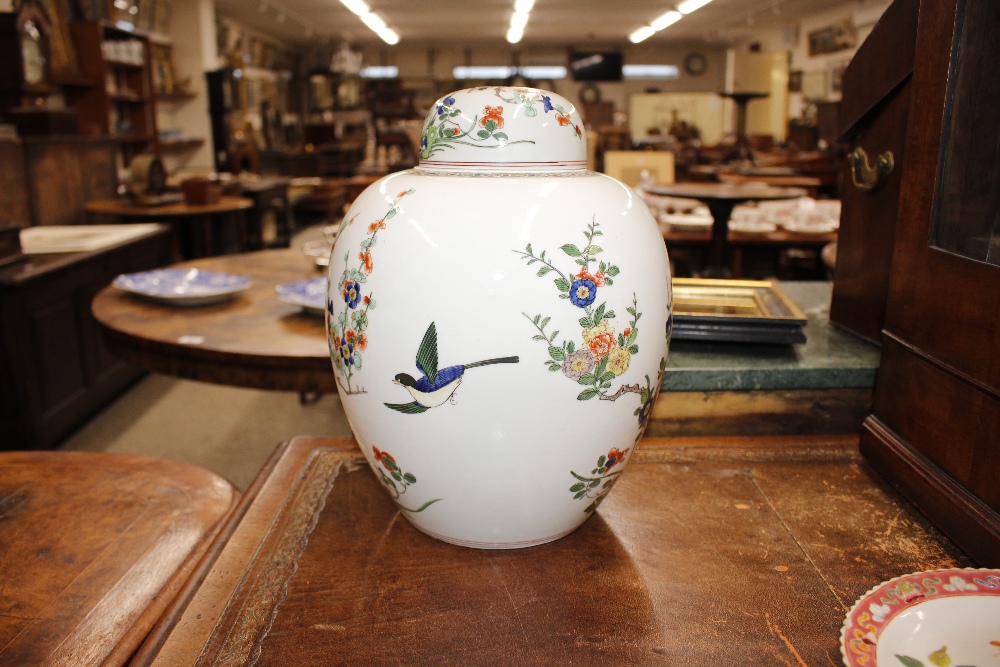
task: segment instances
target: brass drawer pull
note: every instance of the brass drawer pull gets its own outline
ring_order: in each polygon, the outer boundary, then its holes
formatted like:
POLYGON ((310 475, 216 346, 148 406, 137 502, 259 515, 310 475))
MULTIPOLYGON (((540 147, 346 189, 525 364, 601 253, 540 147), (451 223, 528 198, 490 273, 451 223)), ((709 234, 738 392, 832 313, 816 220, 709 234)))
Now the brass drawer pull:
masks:
POLYGON ((874 166, 870 164, 867 153, 860 147, 856 147, 848 156, 851 167, 851 176, 855 187, 862 191, 869 192, 877 188, 882 183, 882 177, 891 174, 894 168, 894 157, 892 151, 886 151, 879 155, 874 166))

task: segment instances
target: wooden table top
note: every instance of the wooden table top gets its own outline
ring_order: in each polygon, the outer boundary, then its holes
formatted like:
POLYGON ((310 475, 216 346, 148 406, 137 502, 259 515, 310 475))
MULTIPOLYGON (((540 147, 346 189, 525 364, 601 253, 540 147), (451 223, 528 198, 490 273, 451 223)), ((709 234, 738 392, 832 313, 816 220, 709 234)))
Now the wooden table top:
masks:
POLYGON ((241 197, 223 196, 216 203, 201 205, 187 205, 184 201, 156 206, 148 206, 140 205, 128 198, 114 198, 93 200, 84 204, 84 210, 90 213, 139 218, 173 218, 228 213, 250 209, 255 205, 251 199, 241 197))
POLYGON ((207 306, 179 307, 146 301, 110 286, 97 293, 92 304, 92 311, 112 350, 127 361, 147 370, 201 381, 255 388, 308 392, 334 393, 336 388, 322 316, 305 312, 299 307, 279 301, 274 286, 323 275, 299 249, 279 249, 193 260, 172 265, 176 268, 192 267, 206 270, 245 275, 253 279, 252 287, 229 300, 207 306))
POLYGON ((713 183, 709 182, 687 182, 672 184, 660 184, 648 187, 649 194, 695 199, 706 201, 750 201, 784 199, 788 199, 805 196, 807 192, 799 188, 785 187, 775 187, 757 184, 713 183))
MULTIPOLYGON (((771 232, 756 233, 735 231, 730 230, 727 235, 727 241, 731 246, 748 245, 765 245, 788 247, 799 247, 822 246, 838 239, 837 231, 811 234, 791 232, 783 229, 778 229, 771 232)), ((699 245, 708 244, 711 240, 711 229, 707 228, 705 230, 687 231, 666 230, 661 233, 668 245, 699 245)))
POLYGON ((137 665, 372 665, 376 664, 499 665, 730 665, 753 661, 763 665, 840 665, 839 632, 849 607, 873 586, 895 576, 938 567, 969 566, 972 562, 853 454, 832 460, 786 460, 773 456, 699 459, 655 437, 643 440, 621 480, 597 512, 578 530, 555 542, 522 550, 482 551, 446 544, 418 532, 400 515, 350 439, 299 438, 280 446, 245 496, 230 536, 199 584, 186 590, 137 656, 137 665))
POLYGON ((122 665, 127 663, 220 531, 240 495, 229 483, 209 472, 184 463, 118 454, 79 452, 13 452, 0 454, 0 665, 122 665))

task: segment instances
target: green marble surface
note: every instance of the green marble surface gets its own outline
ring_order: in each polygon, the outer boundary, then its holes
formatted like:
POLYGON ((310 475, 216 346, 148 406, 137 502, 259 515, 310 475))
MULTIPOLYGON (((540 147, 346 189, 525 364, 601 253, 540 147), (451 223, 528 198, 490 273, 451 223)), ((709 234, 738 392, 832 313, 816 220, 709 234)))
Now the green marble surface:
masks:
POLYGON ((666 391, 717 391, 852 388, 873 387, 880 355, 878 347, 830 324, 828 315, 832 288, 831 281, 798 282, 781 282, 777 285, 807 314, 809 322, 804 329, 808 342, 797 345, 745 344, 681 340, 672 342, 662 389, 666 391))

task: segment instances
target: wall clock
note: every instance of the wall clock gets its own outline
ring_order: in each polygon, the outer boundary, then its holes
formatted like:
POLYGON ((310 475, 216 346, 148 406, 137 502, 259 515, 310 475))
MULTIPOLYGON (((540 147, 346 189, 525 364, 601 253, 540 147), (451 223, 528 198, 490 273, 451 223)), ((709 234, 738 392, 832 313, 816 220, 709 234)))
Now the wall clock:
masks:
POLYGON ((34 105, 38 99, 51 93, 50 41, 50 26, 48 18, 43 9, 34 2, 25 2, 16 11, 0 14, 0 62, 12 63, 13 67, 0 67, 0 115, 16 107, 34 105))
POLYGON ((686 72, 692 76, 701 76, 706 71, 708 63, 706 57, 702 54, 698 52, 692 52, 685 57, 683 65, 686 72))

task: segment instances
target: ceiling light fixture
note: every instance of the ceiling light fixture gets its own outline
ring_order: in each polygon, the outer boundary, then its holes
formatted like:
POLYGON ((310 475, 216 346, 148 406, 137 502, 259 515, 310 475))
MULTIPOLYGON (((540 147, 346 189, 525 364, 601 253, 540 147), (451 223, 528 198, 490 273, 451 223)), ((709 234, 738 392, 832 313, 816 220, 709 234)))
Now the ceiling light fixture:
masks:
POLYGON ((506 40, 512 44, 518 43, 522 38, 529 19, 530 12, 534 5, 535 0, 515 0, 514 9, 515 10, 511 17, 509 29, 506 35, 506 40))
POLYGON ((397 33, 387 27, 383 19, 371 11, 367 4, 360 0, 340 0, 341 3, 354 14, 360 17, 363 22, 385 42, 391 45, 395 45, 400 41, 397 33))
POLYGON ((629 40, 633 43, 638 43, 643 41, 656 33, 656 30, 650 26, 645 26, 629 34, 629 40))
POLYGON ((679 21, 683 16, 679 11, 669 11, 654 20, 649 24, 655 31, 659 31, 679 21))
POLYGON ((677 10, 682 14, 687 15, 708 4, 712 0, 685 0, 678 5, 677 6, 677 10))

